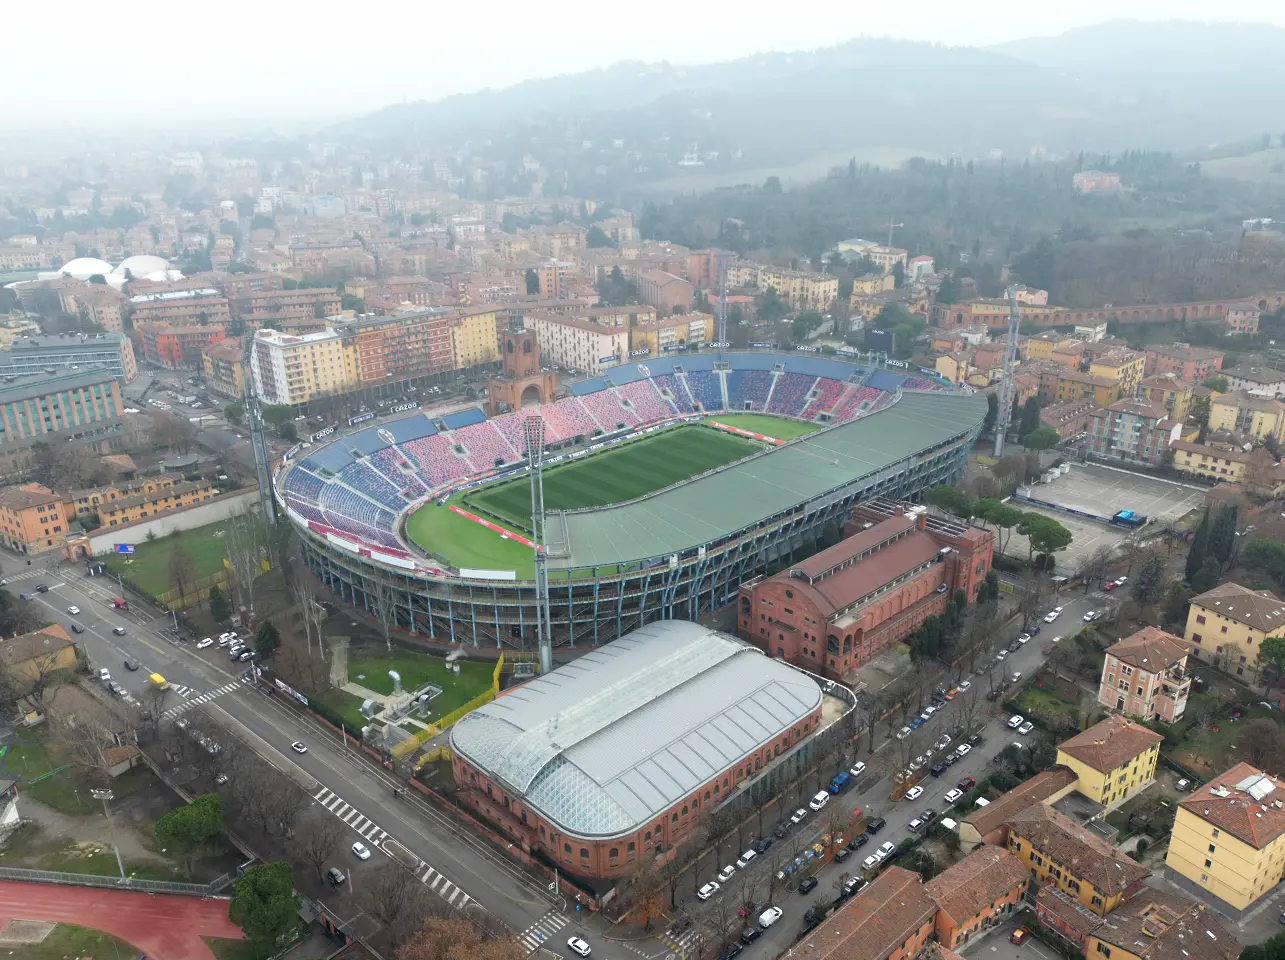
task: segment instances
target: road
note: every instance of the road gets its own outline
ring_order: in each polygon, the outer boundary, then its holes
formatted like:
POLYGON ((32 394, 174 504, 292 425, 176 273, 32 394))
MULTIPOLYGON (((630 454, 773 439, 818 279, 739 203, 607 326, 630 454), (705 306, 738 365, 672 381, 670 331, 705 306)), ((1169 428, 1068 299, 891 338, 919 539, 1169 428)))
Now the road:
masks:
MULTIPOLYGON (((402 788, 400 799, 392 791, 402 784, 348 749, 332 731, 258 688, 218 646, 202 651, 166 636, 169 621, 137 610, 117 611, 111 605, 116 586, 108 577, 87 578, 79 565, 65 564, 58 574, 5 557, 6 581, 12 590, 27 593, 64 627, 84 626, 78 636, 95 668, 105 666, 142 708, 149 672, 159 672, 171 682, 173 693, 163 712, 167 722, 198 708, 274 766, 306 786, 316 803, 348 824, 375 855, 364 864, 347 850, 336 862, 352 877, 344 895, 359 898, 364 876, 390 851, 408 850, 417 877, 447 901, 464 910, 484 909, 507 923, 531 950, 542 943, 559 952, 572 933, 588 941, 596 958, 660 957, 688 952, 700 937, 712 938, 716 901, 700 903, 686 884, 678 893, 696 923, 685 932, 628 944, 608 940, 595 931, 603 924, 581 925, 573 908, 532 882, 508 860, 457 828, 440 813, 402 788), (309 751, 301 755, 290 750, 293 741, 306 743, 309 751), (124 670, 125 659, 137 660, 139 671, 124 670), (33 593, 39 582, 49 587, 47 593, 33 593), (79 606, 80 616, 69 615, 68 605, 79 606), (125 636, 114 635, 112 627, 124 627, 125 636)), ((925 777, 925 794, 915 802, 890 800, 893 781, 875 772, 896 752, 895 742, 883 736, 873 756, 865 756, 871 783, 858 783, 832 802, 862 807, 867 817, 883 816, 888 824, 877 838, 842 864, 828 864, 817 874, 818 886, 808 895, 776 892, 786 915, 741 955, 749 960, 773 958, 785 952, 797 938, 806 906, 822 896, 833 898, 837 879, 862 873, 861 862, 879 843, 909 839, 908 822, 925 809, 944 810, 943 794, 964 776, 981 780, 992 760, 1007 744, 1022 738, 1006 727, 1007 715, 991 719, 987 709, 978 709, 984 741, 937 779, 925 777)), ((1084 611, 1105 608, 1107 595, 1097 591, 1064 595, 1062 617, 1000 664, 1005 675, 1018 670, 1031 677, 1045 659, 1044 649, 1053 636, 1078 630, 1084 611)), ((815 815, 780 842, 793 854, 822 834, 825 814, 815 815)), ((953 725, 954 704, 949 704, 924 725, 923 746, 928 746, 953 725)), ((765 902, 770 854, 751 867, 753 898, 765 902)), ((722 864, 706 856, 698 881, 712 880, 722 864)), ((740 897, 740 878, 724 886, 724 896, 740 897)), ((1005 644, 1017 633, 1014 627, 1000 639, 1005 644)), ((972 678, 984 692, 986 680, 972 678)))

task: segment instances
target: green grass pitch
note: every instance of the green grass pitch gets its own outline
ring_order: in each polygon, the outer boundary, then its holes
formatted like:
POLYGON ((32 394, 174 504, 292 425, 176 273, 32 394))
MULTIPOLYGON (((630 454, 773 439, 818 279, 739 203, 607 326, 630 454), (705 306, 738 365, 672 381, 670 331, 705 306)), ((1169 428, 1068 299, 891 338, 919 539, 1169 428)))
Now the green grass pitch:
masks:
POLYGON ((784 441, 788 441, 815 432, 819 425, 812 423, 785 419, 768 415, 752 414, 715 414, 710 417, 720 423, 784 441))

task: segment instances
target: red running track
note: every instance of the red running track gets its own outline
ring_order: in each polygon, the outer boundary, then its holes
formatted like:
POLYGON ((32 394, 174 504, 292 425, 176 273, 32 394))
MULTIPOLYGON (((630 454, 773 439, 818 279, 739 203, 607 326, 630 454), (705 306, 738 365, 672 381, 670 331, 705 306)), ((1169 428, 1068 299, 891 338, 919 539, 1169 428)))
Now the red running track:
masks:
POLYGON ((243 931, 228 919, 228 900, 47 884, 0 881, 0 921, 23 920, 66 923, 100 930, 128 943, 152 960, 214 960, 214 956, 201 937, 243 939, 243 931))

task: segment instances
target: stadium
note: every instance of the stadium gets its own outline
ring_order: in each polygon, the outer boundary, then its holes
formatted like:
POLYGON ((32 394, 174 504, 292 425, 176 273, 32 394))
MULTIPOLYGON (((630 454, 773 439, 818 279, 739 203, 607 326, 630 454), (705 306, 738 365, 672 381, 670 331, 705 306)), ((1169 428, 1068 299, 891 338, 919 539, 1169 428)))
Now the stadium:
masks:
POLYGON ((855 504, 875 496, 911 498, 932 485, 957 481, 987 409, 983 397, 959 393, 933 377, 910 375, 895 362, 866 364, 803 353, 705 352, 621 364, 601 376, 572 384, 565 398, 490 418, 477 409, 436 417, 420 412, 339 435, 331 426, 289 452, 274 477, 274 494, 301 536, 307 563, 340 599, 375 615, 388 611, 400 628, 442 641, 530 649, 536 644, 536 592, 524 420, 535 415, 545 423, 545 542, 554 644, 605 643, 655 619, 694 619, 735 599, 738 586, 840 527, 855 504))

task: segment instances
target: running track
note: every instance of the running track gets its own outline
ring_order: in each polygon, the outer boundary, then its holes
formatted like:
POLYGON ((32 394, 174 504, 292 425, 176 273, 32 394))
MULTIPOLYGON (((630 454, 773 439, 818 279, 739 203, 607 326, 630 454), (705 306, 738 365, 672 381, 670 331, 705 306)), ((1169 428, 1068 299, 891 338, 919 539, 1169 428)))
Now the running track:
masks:
POLYGON ((23 920, 67 923, 100 930, 129 943, 152 960, 214 960, 214 956, 201 937, 244 938, 241 929, 229 920, 227 900, 47 884, 0 881, 0 921, 23 920))

